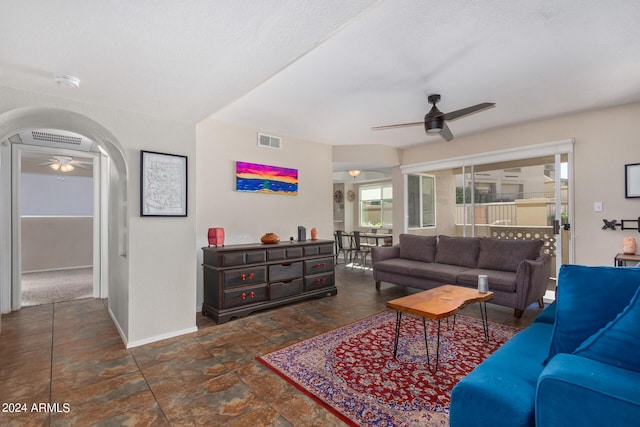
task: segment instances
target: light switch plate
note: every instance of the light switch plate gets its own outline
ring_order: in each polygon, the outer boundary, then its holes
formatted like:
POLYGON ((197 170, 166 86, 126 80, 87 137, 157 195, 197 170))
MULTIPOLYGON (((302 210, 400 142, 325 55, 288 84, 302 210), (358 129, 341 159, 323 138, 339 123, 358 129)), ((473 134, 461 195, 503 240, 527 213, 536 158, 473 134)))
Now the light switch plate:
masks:
POLYGON ((602 212, 603 210, 603 206, 602 202, 594 202, 594 212, 602 212))

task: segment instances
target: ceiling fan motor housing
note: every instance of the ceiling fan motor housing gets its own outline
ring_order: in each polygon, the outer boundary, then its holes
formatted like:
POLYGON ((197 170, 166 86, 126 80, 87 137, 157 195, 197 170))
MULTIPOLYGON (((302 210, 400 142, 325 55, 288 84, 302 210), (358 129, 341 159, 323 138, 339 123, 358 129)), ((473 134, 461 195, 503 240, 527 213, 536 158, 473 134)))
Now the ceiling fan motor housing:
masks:
POLYGON ((437 133, 441 131, 443 127, 444 120, 442 116, 443 115, 433 116, 432 117, 430 113, 425 116, 424 122, 425 128, 426 133, 437 133))

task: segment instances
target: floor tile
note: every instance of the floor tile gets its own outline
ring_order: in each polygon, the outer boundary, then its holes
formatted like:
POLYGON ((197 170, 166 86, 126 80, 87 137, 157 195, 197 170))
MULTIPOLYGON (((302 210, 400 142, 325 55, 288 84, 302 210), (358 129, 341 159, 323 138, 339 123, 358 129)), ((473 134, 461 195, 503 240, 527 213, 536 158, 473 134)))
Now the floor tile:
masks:
MULTIPOLYGON (((6 414, 0 414, 0 425, 31 426, 63 426, 74 425, 107 427, 139 425, 160 426, 204 425, 227 426, 345 426, 340 418, 257 361, 256 357, 385 310, 385 302, 417 291, 384 283, 377 291, 370 271, 352 270, 341 265, 336 270, 337 296, 315 299, 261 311, 221 324, 196 313, 197 332, 133 348, 126 349, 109 315, 107 300, 87 299, 26 308, 3 316, 0 337, 0 401, 16 401, 28 404, 49 404, 52 411, 6 414), (56 410, 68 403, 68 412, 56 410)), ((528 326, 540 310, 534 305, 519 319, 514 318, 512 309, 488 304, 489 319, 517 327, 528 326)), ((479 310, 474 305, 464 308, 462 313, 479 317, 479 310)))

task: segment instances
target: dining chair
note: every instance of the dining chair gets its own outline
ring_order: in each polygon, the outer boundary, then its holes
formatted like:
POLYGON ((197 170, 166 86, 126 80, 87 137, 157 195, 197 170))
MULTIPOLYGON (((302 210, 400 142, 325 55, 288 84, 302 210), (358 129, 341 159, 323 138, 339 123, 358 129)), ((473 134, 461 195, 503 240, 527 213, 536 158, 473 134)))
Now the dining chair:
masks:
POLYGON ((362 267, 366 268, 366 260, 367 256, 371 251, 371 245, 363 244, 362 239, 362 233, 359 231, 354 231, 353 233, 352 266, 352 270, 359 256, 362 264, 362 267))
POLYGON ((335 254, 336 260, 336 264, 338 264, 338 257, 340 253, 342 253, 344 262, 346 264, 348 259, 351 260, 351 253, 352 249, 350 244, 348 248, 344 246, 344 239, 348 235, 342 230, 336 230, 334 234, 336 250, 335 254))

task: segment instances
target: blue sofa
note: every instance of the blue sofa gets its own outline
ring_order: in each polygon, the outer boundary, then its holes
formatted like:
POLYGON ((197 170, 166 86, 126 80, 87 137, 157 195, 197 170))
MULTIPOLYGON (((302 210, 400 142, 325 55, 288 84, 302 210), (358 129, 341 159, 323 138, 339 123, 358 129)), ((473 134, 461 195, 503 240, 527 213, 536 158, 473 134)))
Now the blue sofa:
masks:
POLYGON ((495 427, 535 426, 548 427, 589 426, 640 426, 640 268, 562 266, 558 279, 557 300, 543 311, 531 325, 517 334, 456 385, 451 394, 450 427, 490 426, 495 427))

